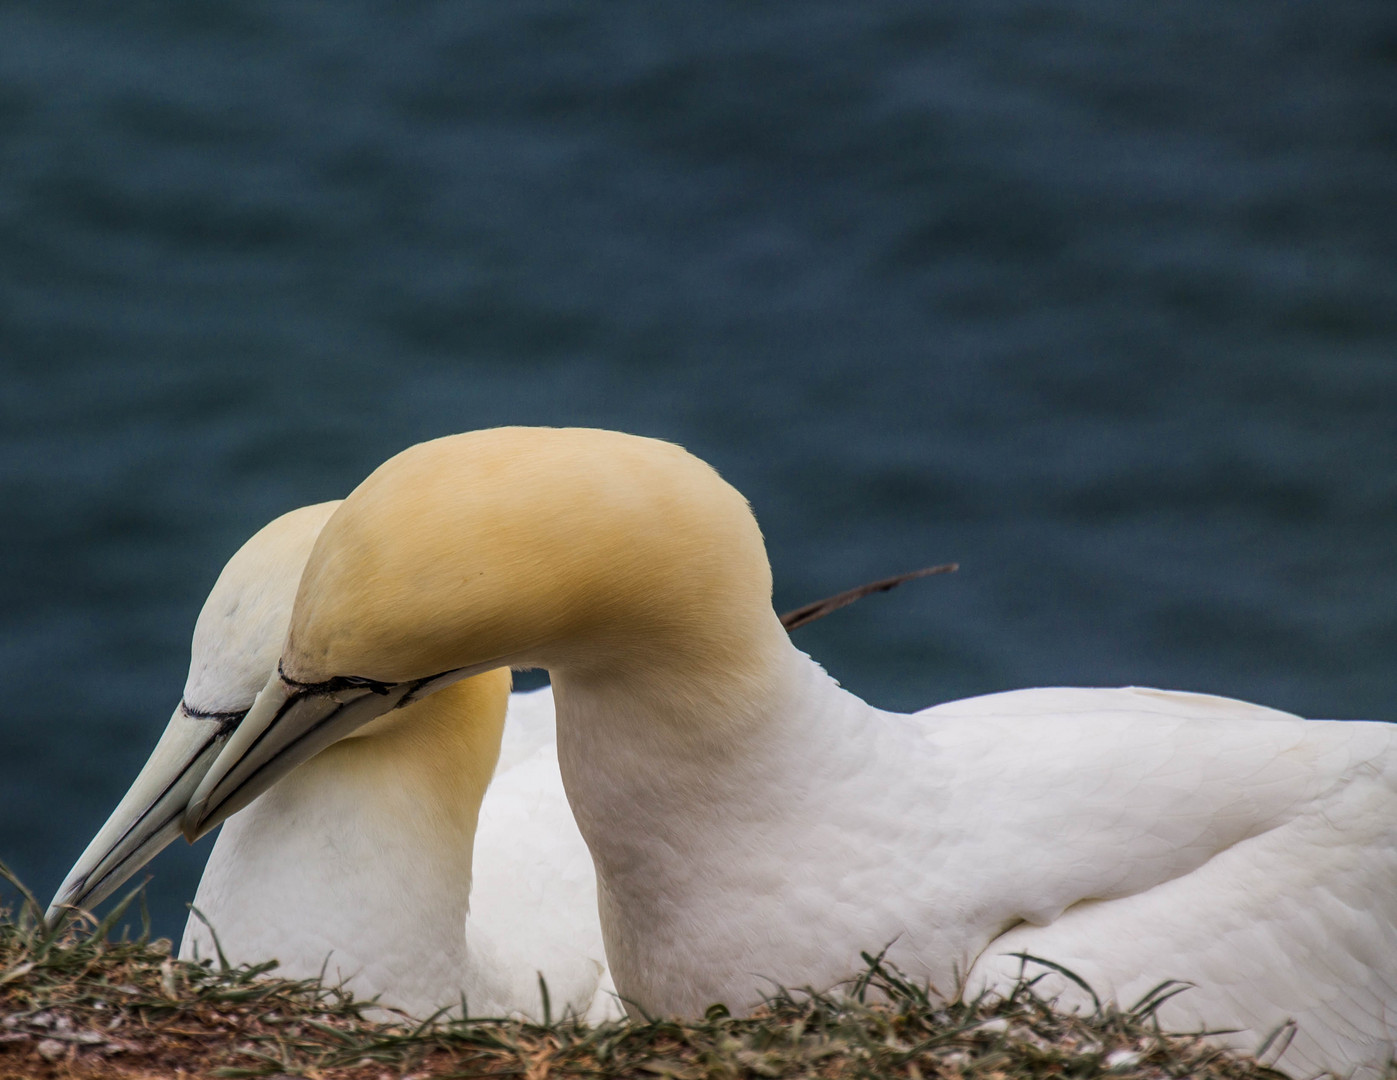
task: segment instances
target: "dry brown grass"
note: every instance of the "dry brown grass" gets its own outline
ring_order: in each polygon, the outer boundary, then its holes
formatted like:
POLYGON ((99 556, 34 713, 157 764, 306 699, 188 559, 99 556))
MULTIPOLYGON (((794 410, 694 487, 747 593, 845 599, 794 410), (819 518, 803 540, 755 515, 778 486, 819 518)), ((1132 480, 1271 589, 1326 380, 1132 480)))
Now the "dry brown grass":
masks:
POLYGON ((777 994, 758 1015, 735 1020, 718 1007, 697 1023, 659 1020, 589 1028, 567 1020, 543 1026, 500 1020, 452 1021, 429 1025, 375 1021, 362 1015, 366 1004, 318 983, 277 979, 270 965, 237 968, 172 960, 167 941, 109 940, 123 907, 100 924, 85 923, 57 935, 44 928, 28 893, 17 918, 0 912, 0 1078, 100 1078, 304 1076, 317 1078, 518 1077, 522 1080, 770 1080, 777 1077, 1017 1080, 1033 1077, 1108 1077, 1119 1080, 1195 1077, 1201 1080, 1276 1080, 1278 1074, 1193 1039, 1159 1034, 1146 1006, 1133 1014, 1102 1010, 1092 1017, 1057 1014, 1025 987, 1011 1000, 945 1006, 871 957, 869 970, 849 986, 847 995, 777 994))

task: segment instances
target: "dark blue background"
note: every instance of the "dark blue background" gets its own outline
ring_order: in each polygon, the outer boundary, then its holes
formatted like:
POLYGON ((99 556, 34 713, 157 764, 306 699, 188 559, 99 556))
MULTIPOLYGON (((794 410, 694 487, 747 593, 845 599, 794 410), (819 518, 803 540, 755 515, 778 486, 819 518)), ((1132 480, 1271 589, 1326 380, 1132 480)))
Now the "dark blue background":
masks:
MULTIPOLYGON (((876 599, 801 633, 800 643, 873 703, 902 708, 1021 685, 1142 683, 1231 694, 1316 716, 1394 717, 1397 698, 1397 10, 1390 0, 1118 2, 1005 0, 774 4, 525 2, 504 5, 226 0, 115 5, 47 0, 0 7, 0 854, 46 899, 132 778, 181 693, 191 624, 224 559, 258 526, 291 506, 341 495, 383 458, 417 439, 502 422, 603 425, 677 440, 717 465, 753 502, 771 546, 779 608, 914 565, 956 559, 964 570, 876 599)), ((179 845, 154 865, 156 929, 177 934, 203 858, 179 845)))

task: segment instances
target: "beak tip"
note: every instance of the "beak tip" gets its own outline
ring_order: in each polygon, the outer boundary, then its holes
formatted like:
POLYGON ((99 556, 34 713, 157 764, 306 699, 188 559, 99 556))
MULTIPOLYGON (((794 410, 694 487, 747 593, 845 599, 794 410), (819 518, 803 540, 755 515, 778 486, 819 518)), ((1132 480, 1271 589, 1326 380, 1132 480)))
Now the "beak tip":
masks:
POLYGON ((78 904, 87 897, 83 887, 85 882, 72 883, 65 881, 50 903, 43 917, 43 924, 46 929, 53 930, 57 928, 79 910, 78 904))
POLYGON ((44 924, 52 927, 70 911, 73 905, 74 898, 81 893, 83 881, 80 879, 76 881, 71 873, 62 883, 50 902, 44 914, 44 924))

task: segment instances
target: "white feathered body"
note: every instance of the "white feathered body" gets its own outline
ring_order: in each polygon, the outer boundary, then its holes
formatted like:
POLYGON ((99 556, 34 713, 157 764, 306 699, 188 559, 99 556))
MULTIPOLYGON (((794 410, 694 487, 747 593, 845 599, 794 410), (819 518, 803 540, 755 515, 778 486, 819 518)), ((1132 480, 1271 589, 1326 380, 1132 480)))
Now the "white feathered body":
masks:
MULTIPOLYGON (((459 980, 466 964, 464 926, 471 861, 470 844, 437 845, 429 823, 422 823, 409 774, 395 778, 375 768, 370 798, 349 767, 347 747, 335 746, 310 761, 225 823, 211 853, 193 903, 211 926, 227 959, 234 964, 278 961, 277 975, 293 978, 325 977, 327 985, 344 984, 360 998, 381 997, 381 1003, 420 1017, 459 1003, 459 996, 443 992, 459 980)), ((186 959, 215 956, 213 937, 201 919, 191 912, 179 954, 186 959)))
POLYGON ((568 1010, 592 1023, 624 1015, 607 968, 597 908, 596 878, 592 861, 567 802, 560 778, 551 689, 512 695, 496 776, 482 804, 475 840, 474 874, 466 926, 467 962, 464 988, 472 1015, 545 1017, 538 976, 546 979, 549 1012, 556 1020, 568 1010))
MULTIPOLYGON (((500 762, 483 802, 472 852, 470 832, 424 806, 417 775, 381 754, 363 754, 352 739, 336 744, 301 766, 224 824, 193 902, 217 933, 223 952, 233 963, 279 960, 278 973, 291 977, 319 976, 420 1019, 444 1008, 458 1011, 463 997, 472 1016, 520 1015, 542 1019, 539 973, 547 979, 552 1013, 574 1012, 595 1019, 620 1013, 605 970, 591 861, 567 805, 557 767, 551 693, 512 695, 500 762)), ((215 944, 204 922, 191 914, 180 955, 213 957, 215 944)))
POLYGON ((1278 1063, 1291 1072, 1381 1073, 1397 1042, 1397 729, 1384 724, 1315 722, 1208 696, 1129 690, 1030 690, 946 704, 913 716, 884 713, 847 694, 791 644, 770 606, 771 566, 748 503, 705 464, 673 445, 597 430, 501 429, 433 440, 398 454, 363 482, 329 521, 303 573, 279 671, 190 800, 185 828, 208 821, 250 781, 250 771, 339 707, 328 692, 291 702, 298 689, 347 676, 371 677, 402 693, 448 674, 510 666, 547 668, 555 691, 561 779, 596 866, 601 923, 615 985, 623 998, 651 1014, 697 1015, 716 1000, 745 1011, 771 983, 827 989, 861 968, 860 952, 876 950, 947 996, 1006 986, 1022 963, 1003 954, 1026 951, 1071 968, 1125 1006, 1168 978, 1198 983, 1159 1009, 1166 1028, 1239 1028, 1232 1041, 1250 1049, 1287 1020, 1300 1028, 1278 1063))
MULTIPOLYGON (((792 650, 764 724, 689 726, 633 715, 607 685, 558 686, 563 774, 598 870, 608 953, 620 994, 650 1011, 694 1015, 714 1000, 749 1009, 764 985, 830 987, 860 967, 859 952, 887 949, 889 960, 946 995, 1012 986, 1024 951, 1070 967, 1103 996, 1129 1006, 1166 978, 1198 983, 1162 1006, 1160 1017, 1172 1030, 1241 1028, 1233 1042, 1249 1050, 1288 1019, 1300 1027, 1282 1063, 1297 1073, 1338 1061, 1379 1066, 1390 1054, 1397 1027, 1385 1004, 1397 1001, 1397 728, 1379 723, 1309 721, 1228 699, 1146 690, 1037 689, 953 702, 910 716, 878 711, 838 688, 815 664, 792 650), (692 754, 656 730, 688 731, 692 754)), ((1067 995, 1072 983, 1043 983, 1067 995)))

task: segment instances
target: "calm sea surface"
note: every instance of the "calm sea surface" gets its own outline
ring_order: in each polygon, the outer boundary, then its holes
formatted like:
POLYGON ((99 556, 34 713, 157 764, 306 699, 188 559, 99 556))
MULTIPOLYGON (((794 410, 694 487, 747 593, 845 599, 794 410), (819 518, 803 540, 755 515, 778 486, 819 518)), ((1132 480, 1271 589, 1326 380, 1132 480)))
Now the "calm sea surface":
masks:
MULTIPOLYGON (((1397 719, 1397 7, 1391 0, 1119 2, 508 3, 210 2, 106 4, 45 0, 0 5, 0 856, 46 899, 136 773, 182 691, 193 619, 223 562, 255 528, 294 505, 341 496, 383 458, 418 439, 506 422, 603 425, 677 440, 712 462, 752 500, 770 545, 780 608, 915 565, 957 559, 963 571, 866 602, 800 634, 799 643, 875 704, 908 709, 958 696, 1036 684, 1150 684, 1236 695, 1313 716, 1397 719)), ((149 892, 157 931, 177 935, 208 844, 157 859, 149 892)))

